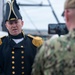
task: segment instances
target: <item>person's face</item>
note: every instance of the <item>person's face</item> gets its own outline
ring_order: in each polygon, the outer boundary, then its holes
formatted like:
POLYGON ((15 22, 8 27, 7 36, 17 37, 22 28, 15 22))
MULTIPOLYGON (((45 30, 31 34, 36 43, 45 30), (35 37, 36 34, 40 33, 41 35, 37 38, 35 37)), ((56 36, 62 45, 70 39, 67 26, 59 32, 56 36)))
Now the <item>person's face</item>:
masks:
POLYGON ((64 15, 65 15, 65 19, 66 25, 68 29, 69 30, 73 30, 71 29, 75 28, 75 8, 71 9, 73 8, 69 9, 66 9, 64 15))
POLYGON ((23 24, 23 21, 20 19, 16 20, 10 21, 6 21, 6 25, 5 23, 7 29, 10 34, 15 36, 21 33, 23 24))

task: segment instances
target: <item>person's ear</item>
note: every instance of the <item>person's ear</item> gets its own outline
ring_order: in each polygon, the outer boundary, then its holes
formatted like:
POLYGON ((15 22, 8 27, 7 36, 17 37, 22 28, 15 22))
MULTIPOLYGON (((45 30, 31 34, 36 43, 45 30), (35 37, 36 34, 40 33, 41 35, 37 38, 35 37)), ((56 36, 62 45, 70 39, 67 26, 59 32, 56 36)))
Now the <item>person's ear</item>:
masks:
POLYGON ((6 28, 7 28, 7 24, 5 23, 6 28))
POLYGON ((66 9, 64 12, 64 14, 66 22, 70 21, 69 20, 69 11, 70 13, 69 9, 66 9))
POLYGON ((5 25, 8 30, 8 25, 6 21, 5 25))
POLYGON ((22 27, 24 25, 24 21, 22 21, 22 27))

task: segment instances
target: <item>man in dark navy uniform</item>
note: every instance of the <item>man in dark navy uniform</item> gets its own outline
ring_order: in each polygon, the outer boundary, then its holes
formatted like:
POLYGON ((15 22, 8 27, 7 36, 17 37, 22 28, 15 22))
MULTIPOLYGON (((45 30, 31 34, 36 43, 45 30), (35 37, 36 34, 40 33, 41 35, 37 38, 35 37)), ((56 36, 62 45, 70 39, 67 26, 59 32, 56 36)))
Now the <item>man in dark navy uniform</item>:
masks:
POLYGON ((31 75, 32 65, 33 64, 35 55, 36 55, 37 47, 41 46, 43 42, 42 38, 38 37, 36 37, 29 35, 24 35, 23 31, 22 33, 22 29, 23 23, 22 18, 20 14, 18 4, 17 6, 16 0, 12 0, 11 2, 7 2, 6 7, 6 13, 5 24, 8 31, 8 36, 3 36, 5 37, 0 38, 0 75, 31 75))

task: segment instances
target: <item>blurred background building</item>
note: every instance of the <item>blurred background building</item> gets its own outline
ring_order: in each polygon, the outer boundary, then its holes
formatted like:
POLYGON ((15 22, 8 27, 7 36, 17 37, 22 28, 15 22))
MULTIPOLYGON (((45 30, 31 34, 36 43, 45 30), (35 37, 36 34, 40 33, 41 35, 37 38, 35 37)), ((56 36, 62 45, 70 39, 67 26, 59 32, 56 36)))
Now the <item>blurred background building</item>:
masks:
MULTIPOLYGON (((27 34, 31 34, 36 36, 37 35, 41 36, 42 37, 46 38, 52 35, 55 35, 51 33, 52 34, 48 33, 50 28, 47 28, 49 27, 47 26, 52 24, 53 27, 55 24, 59 25, 59 23, 64 23, 65 25, 63 17, 61 15, 63 11, 63 5, 65 0, 61 0, 63 1, 59 0, 55 1, 57 0, 16 0, 18 4, 20 7, 20 11, 23 18, 24 24, 23 29, 26 35, 27 34)), ((7 0, 0 0, 0 31, 7 31, 5 27, 5 24, 3 20, 4 20, 5 6, 7 4, 5 4, 7 0)), ((12 0, 8 0, 10 1, 12 0)))
POLYGON ((3 12, 4 7, 3 9, 4 4, 4 0, 0 0, 0 32, 2 29, 2 25, 1 27, 3 18, 3 14, 4 10, 3 12))

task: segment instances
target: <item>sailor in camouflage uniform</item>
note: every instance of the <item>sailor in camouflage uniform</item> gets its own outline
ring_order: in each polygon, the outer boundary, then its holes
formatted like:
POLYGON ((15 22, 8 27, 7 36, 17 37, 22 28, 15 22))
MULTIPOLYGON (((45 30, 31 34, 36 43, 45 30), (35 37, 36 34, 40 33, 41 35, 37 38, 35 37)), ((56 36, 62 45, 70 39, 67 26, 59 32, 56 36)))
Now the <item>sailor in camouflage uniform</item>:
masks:
POLYGON ((23 24, 22 18, 20 14, 18 5, 16 4, 16 0, 12 0, 12 2, 10 2, 8 1, 6 5, 6 13, 5 24, 7 28, 8 32, 8 36, 3 36, 5 37, 0 38, 0 75, 31 75, 32 65, 33 64, 35 55, 37 51, 37 48, 41 46, 43 42, 42 38, 38 37, 35 37, 31 35, 26 35, 22 32, 22 28, 23 24))
POLYGON ((56 38, 54 39, 50 39, 45 42, 36 56, 34 66, 33 64, 32 75, 75 75, 75 0, 67 0, 65 1, 64 10, 64 15, 67 27, 69 31, 69 33, 61 37, 56 38))

